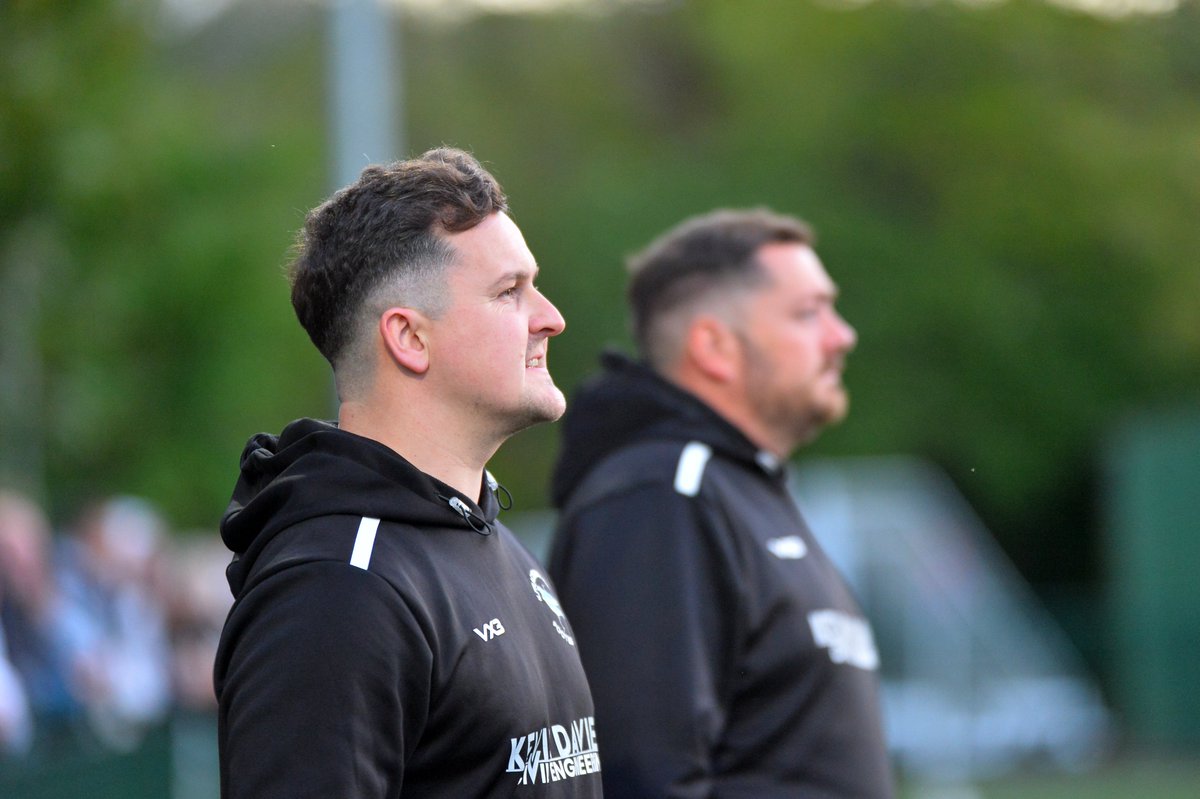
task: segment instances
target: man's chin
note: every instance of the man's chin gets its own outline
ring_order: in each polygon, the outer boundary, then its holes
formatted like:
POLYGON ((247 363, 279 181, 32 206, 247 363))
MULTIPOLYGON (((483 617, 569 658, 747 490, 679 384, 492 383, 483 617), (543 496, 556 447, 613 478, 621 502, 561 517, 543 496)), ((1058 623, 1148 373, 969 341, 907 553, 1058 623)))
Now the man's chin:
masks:
POLYGON ((824 427, 837 424, 844 420, 848 413, 849 407, 849 397, 844 391, 840 391, 835 395, 830 397, 818 407, 817 411, 813 416, 819 426, 824 427))
POLYGON ((530 401, 525 407, 523 412, 514 421, 520 426, 516 426, 514 432, 539 424, 556 421, 564 415, 566 407, 566 401, 563 393, 556 388, 551 392, 547 392, 546 395, 530 401))
POLYGON ((826 425, 835 425, 843 421, 848 414, 849 408, 849 403, 848 398, 843 398, 840 402, 833 404, 830 409, 827 418, 826 425))
POLYGON ((536 423, 550 422, 554 422, 558 420, 564 415, 566 408, 566 403, 564 401, 552 407, 547 407, 543 409, 543 415, 538 419, 536 423))

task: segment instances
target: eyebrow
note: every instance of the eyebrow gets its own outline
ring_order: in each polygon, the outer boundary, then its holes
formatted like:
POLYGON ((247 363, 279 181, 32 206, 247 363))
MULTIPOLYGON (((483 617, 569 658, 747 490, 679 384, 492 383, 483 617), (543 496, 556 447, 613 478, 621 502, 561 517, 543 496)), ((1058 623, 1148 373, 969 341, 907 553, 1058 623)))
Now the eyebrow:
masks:
POLYGON ((817 290, 805 293, 801 298, 805 301, 828 302, 835 305, 841 295, 836 289, 831 291, 817 290))
POLYGON ((821 298, 828 298, 832 300, 837 300, 840 296, 841 293, 839 284, 831 283, 827 289, 819 289, 814 292, 815 295, 821 298))
POLYGON ((536 266, 531 269, 520 269, 507 272, 491 284, 491 289, 498 289, 511 283, 524 281, 533 282, 539 273, 540 269, 536 266))

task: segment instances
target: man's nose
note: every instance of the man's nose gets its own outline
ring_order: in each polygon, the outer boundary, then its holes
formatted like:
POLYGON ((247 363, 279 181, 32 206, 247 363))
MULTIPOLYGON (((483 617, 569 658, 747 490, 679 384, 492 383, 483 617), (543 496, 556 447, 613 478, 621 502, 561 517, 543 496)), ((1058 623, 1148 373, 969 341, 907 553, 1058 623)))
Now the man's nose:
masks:
POLYGON ((555 305, 541 292, 537 290, 537 296, 540 306, 530 319, 530 332, 543 333, 549 336, 556 336, 565 330, 565 320, 555 305))
POLYGON ((841 315, 833 311, 830 329, 830 336, 831 342, 835 348, 845 352, 851 352, 857 345, 857 333, 854 327, 845 320, 841 315))

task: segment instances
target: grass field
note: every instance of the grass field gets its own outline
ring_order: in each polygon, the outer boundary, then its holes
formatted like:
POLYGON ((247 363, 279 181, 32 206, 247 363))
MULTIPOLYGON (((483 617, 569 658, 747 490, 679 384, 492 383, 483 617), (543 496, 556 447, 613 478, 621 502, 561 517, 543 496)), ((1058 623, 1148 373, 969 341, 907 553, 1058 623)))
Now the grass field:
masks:
POLYGON ((1200 799, 1200 753, 1194 759, 1128 758, 1117 760, 1085 773, 1031 774, 981 782, 966 786, 930 786, 906 785, 901 792, 904 799, 1200 799))

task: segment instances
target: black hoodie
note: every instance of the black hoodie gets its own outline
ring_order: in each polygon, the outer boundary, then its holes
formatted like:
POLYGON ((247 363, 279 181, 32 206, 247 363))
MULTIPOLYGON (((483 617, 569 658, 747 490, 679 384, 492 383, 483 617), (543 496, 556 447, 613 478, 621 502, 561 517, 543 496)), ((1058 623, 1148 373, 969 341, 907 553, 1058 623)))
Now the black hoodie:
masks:
POLYGON ((564 423, 562 448, 552 490, 561 513, 549 566, 574 627, 595 700, 597 728, 605 743, 604 788, 610 799, 650 797, 837 799, 892 796, 893 786, 878 707, 877 657, 870 630, 843 580, 809 532, 787 490, 782 465, 697 398, 618 354, 603 355, 604 372, 577 392, 564 423))
POLYGON ((600 797, 601 789, 591 701, 570 628, 539 565, 498 520, 494 481, 486 474, 481 506, 419 470, 384 445, 310 419, 290 424, 278 438, 260 433, 244 448, 240 476, 220 532, 235 556, 227 572, 235 600, 224 629, 216 661, 222 797, 265 799, 272 797, 600 797))

